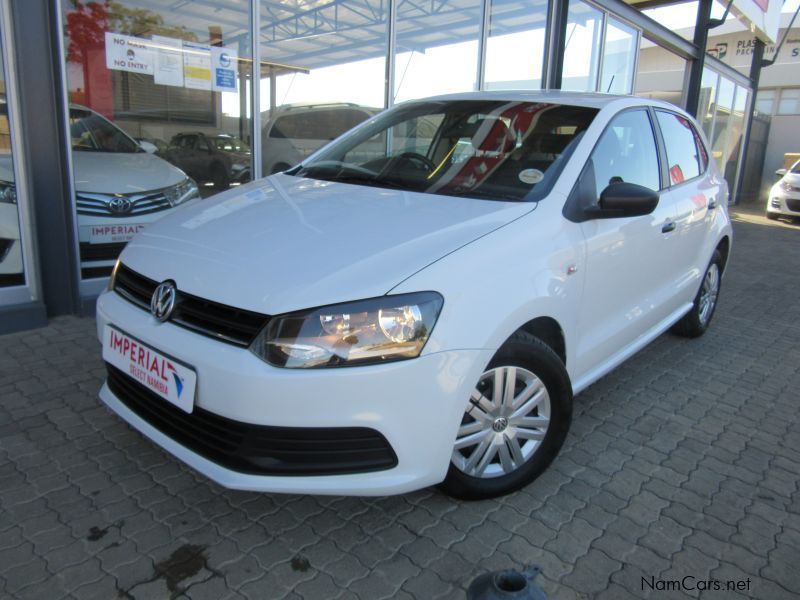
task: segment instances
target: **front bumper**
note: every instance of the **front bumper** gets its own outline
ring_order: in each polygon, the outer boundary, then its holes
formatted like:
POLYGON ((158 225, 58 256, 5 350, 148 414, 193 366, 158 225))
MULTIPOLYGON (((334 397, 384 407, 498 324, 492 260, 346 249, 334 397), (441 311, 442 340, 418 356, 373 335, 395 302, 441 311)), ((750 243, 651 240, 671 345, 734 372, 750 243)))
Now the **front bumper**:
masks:
POLYGON ((777 186, 771 189, 767 205, 767 212, 772 213, 800 217, 800 192, 788 192, 777 186))
POLYGON ((143 419, 112 393, 107 383, 102 387, 99 398, 130 424, 185 463, 227 488, 293 493, 376 495, 401 493, 439 483, 446 476, 456 432, 473 387, 491 357, 492 350, 458 350, 424 355, 416 359, 372 366, 307 370, 278 369, 265 363, 246 350, 219 342, 169 323, 160 324, 146 312, 111 292, 99 296, 97 308, 97 325, 100 338, 107 323, 111 323, 145 343, 192 366, 197 372, 196 408, 236 421, 256 425, 291 428, 368 428, 382 434, 397 457, 397 466, 379 471, 330 475, 258 475, 227 468, 191 450, 143 419))

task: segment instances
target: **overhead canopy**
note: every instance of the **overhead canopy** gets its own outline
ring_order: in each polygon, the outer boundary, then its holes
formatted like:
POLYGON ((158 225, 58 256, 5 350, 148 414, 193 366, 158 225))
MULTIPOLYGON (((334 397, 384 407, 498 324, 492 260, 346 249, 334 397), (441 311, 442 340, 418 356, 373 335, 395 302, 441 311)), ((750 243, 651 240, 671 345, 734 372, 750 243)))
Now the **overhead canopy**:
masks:
MULTIPOLYGON (((302 71, 387 55, 388 41, 389 0, 293 0, 289 1, 260 1, 260 33, 262 76, 275 72, 302 71)), ((428 48, 478 39, 482 11, 481 0, 399 0, 397 7, 397 52, 415 51, 423 52, 428 48)), ((248 0, 186 0, 167 4, 160 0, 137 0, 137 6, 162 16, 165 24, 181 25, 191 32, 207 32, 211 23, 222 30, 222 43, 227 46, 239 44, 239 58, 244 61, 249 53, 249 31, 250 9, 248 0)), ((497 0, 492 7, 492 35, 502 35, 546 26, 546 0, 497 0)))

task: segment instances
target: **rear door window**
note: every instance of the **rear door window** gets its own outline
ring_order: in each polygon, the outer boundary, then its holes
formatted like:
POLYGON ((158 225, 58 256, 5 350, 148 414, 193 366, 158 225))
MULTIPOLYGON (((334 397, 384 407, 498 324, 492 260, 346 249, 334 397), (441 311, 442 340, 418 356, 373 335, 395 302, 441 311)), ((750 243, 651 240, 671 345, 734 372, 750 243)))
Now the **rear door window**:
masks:
POLYGON ((670 185, 677 185, 698 176, 705 168, 708 159, 703 145, 695 129, 689 120, 682 116, 669 112, 657 110, 656 114, 666 149, 667 166, 669 173, 670 185))

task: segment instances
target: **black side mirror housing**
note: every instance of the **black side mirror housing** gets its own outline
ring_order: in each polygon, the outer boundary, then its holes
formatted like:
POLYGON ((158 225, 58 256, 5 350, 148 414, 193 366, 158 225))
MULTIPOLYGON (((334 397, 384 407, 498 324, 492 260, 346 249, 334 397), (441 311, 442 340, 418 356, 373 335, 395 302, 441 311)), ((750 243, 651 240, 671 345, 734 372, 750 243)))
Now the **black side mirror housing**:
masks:
POLYGON ((601 193, 597 205, 584 209, 586 215, 591 218, 614 218, 640 216, 651 214, 655 209, 659 200, 658 192, 637 184, 622 182, 614 182, 607 186, 601 193))

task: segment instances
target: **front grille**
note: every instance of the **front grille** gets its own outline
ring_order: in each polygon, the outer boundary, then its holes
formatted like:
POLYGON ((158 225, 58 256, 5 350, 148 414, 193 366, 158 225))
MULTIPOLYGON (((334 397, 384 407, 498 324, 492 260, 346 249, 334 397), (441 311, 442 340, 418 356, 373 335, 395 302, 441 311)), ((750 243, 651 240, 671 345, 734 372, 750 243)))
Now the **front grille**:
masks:
POLYGON ((786 203, 787 207, 790 211, 796 212, 800 212, 800 199, 786 199, 786 203))
POLYGON ((124 194, 109 194, 80 192, 76 194, 77 213, 83 215, 126 218, 131 216, 144 215, 168 209, 171 206, 166 196, 166 190, 159 190, 144 193, 124 194), (119 208, 114 210, 115 200, 119 208))
POLYGON ((82 261, 116 260, 124 248, 127 243, 117 243, 93 244, 82 242, 80 245, 80 256, 82 261))
MULTIPOLYGON (((178 290, 175 307, 168 321, 221 341, 241 346, 249 346, 260 330, 267 324, 269 317, 263 314, 249 311, 210 301, 178 290)), ((127 300, 144 309, 149 311, 152 295, 159 283, 135 272, 124 265, 120 264, 115 277, 114 290, 127 300)))
POLYGON ((368 472, 390 469, 397 465, 397 455, 383 435, 372 429, 360 427, 320 428, 304 428, 255 425, 229 419, 197 407, 190 413, 184 412, 111 365, 107 363, 109 389, 128 408, 152 426, 178 443, 218 465, 242 473, 265 475, 329 475, 368 472))

